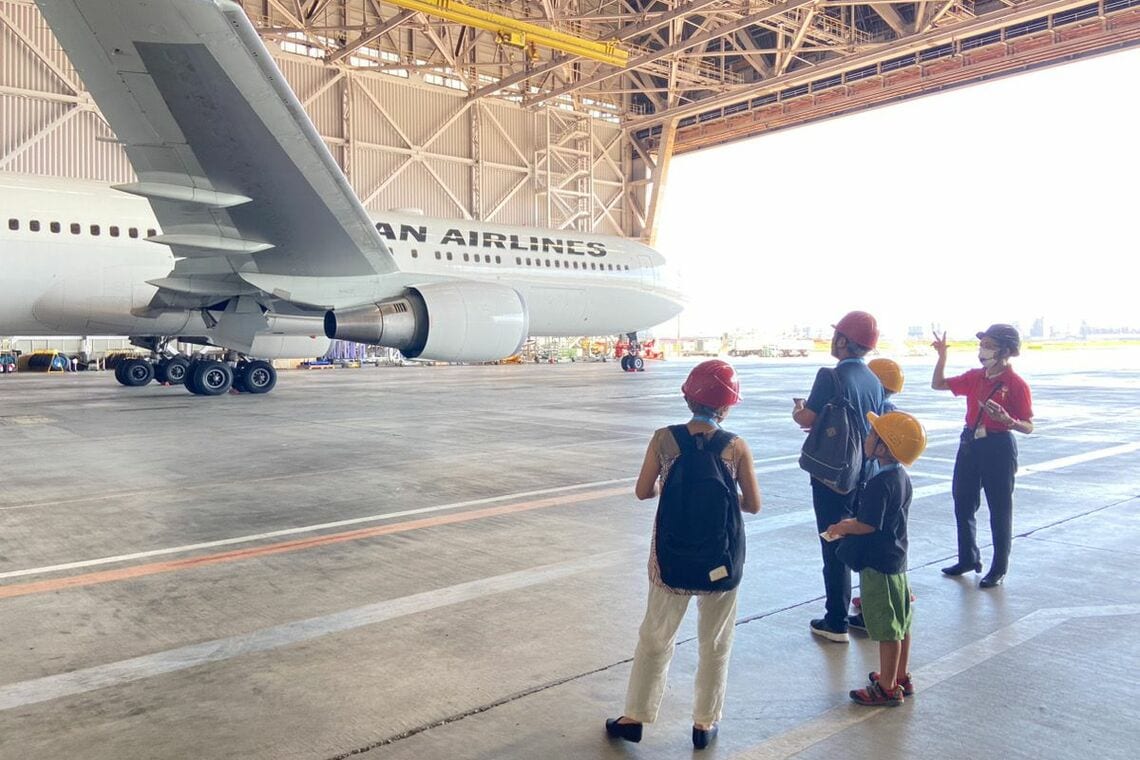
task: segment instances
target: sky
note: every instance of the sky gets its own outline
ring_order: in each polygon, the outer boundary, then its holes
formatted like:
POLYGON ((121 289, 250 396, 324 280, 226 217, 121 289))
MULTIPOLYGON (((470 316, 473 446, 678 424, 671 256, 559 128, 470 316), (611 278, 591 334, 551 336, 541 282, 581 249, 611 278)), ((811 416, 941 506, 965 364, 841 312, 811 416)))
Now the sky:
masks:
POLYGON ((826 327, 849 309, 863 309, 876 314, 885 333, 902 335, 911 324, 971 333, 993 322, 1020 322, 1025 329, 1043 315, 1053 324, 1140 325, 1140 311, 1135 305, 1140 269, 1140 142, 1140 113, 1134 98, 1140 83, 1140 50, 1133 49, 963 88, 675 157, 663 199, 657 247, 676 268, 691 301, 680 321, 657 328, 658 335, 714 335, 733 330, 781 333, 794 325, 826 327))

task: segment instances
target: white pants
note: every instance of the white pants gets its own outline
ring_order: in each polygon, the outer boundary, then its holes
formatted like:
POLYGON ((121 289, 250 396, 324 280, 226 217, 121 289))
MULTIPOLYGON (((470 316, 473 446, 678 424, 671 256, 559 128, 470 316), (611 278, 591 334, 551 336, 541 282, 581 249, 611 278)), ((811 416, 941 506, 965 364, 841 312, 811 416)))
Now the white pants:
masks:
MULTIPOLYGON (((692 596, 672 593, 650 583, 646 615, 641 626, 627 693, 624 716, 642 723, 652 723, 656 719, 674 649, 675 636, 692 596)), ((710 724, 719 720, 722 712, 737 604, 737 589, 725 592, 697 596, 698 620, 699 661, 695 681, 693 723, 710 724)))

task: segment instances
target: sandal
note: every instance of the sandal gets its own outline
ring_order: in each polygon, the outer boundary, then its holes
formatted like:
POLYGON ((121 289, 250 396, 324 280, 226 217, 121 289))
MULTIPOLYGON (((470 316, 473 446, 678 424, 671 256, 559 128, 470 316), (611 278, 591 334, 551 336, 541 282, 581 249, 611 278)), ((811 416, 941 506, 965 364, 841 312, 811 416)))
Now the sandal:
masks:
MULTIPOLYGON (((913 696, 914 692, 914 688, 911 678, 911 674, 907 673, 904 677, 898 679, 897 684, 903 691, 904 696, 913 696)), ((879 679, 879 672, 871 672, 868 677, 871 683, 878 683, 879 679)))
POLYGON ((894 707, 903 704, 904 696, 901 687, 896 687, 893 693, 887 693, 877 681, 871 683, 867 688, 849 691, 849 695, 852 700, 861 705, 868 706, 889 706, 894 707))

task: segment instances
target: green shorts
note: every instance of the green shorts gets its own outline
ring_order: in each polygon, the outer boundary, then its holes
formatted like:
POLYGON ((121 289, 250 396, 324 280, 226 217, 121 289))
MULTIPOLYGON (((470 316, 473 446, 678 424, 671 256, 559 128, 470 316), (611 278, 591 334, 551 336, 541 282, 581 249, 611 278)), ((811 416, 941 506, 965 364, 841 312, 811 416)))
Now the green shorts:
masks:
POLYGON ((869 637, 876 641, 901 641, 909 633, 912 620, 912 611, 907 573, 902 573, 886 575, 870 568, 860 570, 860 584, 861 610, 869 637))

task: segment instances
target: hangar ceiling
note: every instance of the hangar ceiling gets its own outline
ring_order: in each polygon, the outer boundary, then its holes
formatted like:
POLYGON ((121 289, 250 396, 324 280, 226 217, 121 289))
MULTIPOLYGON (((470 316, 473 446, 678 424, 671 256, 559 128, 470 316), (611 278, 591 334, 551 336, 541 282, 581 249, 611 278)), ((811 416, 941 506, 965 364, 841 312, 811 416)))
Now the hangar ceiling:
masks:
MULTIPOLYGON (((652 242, 671 155, 976 81, 1140 43, 1140 0, 932 0, 924 2, 833 0, 425 0, 241 0, 321 135, 369 210, 420 207, 428 214, 639 236, 652 242)), ((119 147, 31 0, 0 0, 0 170, 126 182, 131 172, 119 147)))
POLYGON ((678 127, 674 149, 680 152, 934 90, 1140 42, 1140 0, 930 0, 926 2, 827 0, 470 0, 464 5, 446 0, 248 0, 243 3, 268 38, 303 47, 305 53, 337 65, 393 72, 415 70, 441 76, 472 99, 501 98, 532 108, 555 107, 619 121, 646 149, 654 152, 671 125, 678 127), (517 23, 555 31, 589 45, 609 44, 627 60, 605 62, 576 46, 534 42, 517 23), (468 6, 492 22, 479 29, 438 15, 468 6))

